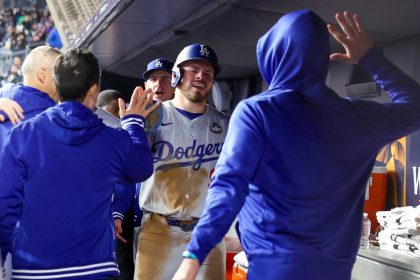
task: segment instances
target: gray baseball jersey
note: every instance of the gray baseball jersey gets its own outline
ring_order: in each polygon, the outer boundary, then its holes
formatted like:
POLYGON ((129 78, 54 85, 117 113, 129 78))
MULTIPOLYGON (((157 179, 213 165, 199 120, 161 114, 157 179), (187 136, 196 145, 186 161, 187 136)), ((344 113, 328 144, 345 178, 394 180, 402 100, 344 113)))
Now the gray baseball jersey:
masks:
POLYGON ((154 158, 154 174, 142 184, 139 199, 140 208, 152 212, 161 214, 175 219, 186 220, 200 217, 204 206, 211 175, 221 151, 228 128, 229 116, 209 106, 202 116, 191 120, 176 110, 171 101, 166 101, 161 106, 158 117, 151 116, 157 124, 148 129, 149 142, 154 158))

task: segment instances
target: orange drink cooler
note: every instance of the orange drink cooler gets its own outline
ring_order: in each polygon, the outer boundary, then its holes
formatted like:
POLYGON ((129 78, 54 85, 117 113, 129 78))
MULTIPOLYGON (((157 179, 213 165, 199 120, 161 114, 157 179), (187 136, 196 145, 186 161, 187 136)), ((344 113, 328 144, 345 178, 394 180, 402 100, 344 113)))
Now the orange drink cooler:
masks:
POLYGON ((234 260, 235 262, 233 266, 231 280, 246 280, 247 276, 248 266, 249 265, 245 254, 243 251, 235 255, 234 260))
POLYGON ((232 276, 234 263, 234 257, 238 252, 227 251, 226 254, 226 280, 232 280, 232 276))
POLYGON ((371 233, 375 232, 379 224, 376 218, 376 212, 385 210, 386 205, 387 183, 387 171, 386 167, 381 167, 375 166, 369 179, 367 185, 364 208, 364 212, 368 213, 368 217, 371 222, 371 233))
POLYGON ((247 270, 247 268, 245 268, 240 265, 236 263, 235 263, 233 267, 232 276, 231 280, 246 280, 247 270))

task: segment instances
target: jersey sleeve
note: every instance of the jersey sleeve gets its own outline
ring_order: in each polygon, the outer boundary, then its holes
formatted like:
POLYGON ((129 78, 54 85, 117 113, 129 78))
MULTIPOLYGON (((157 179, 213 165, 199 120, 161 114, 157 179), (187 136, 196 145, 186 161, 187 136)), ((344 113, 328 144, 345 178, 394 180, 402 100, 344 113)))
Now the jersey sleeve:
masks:
POLYGON ((248 184, 252 179, 262 155, 264 144, 264 130, 258 118, 258 114, 244 103, 240 103, 235 110, 231 118, 227 135, 221 155, 216 166, 206 200, 204 211, 193 233, 192 238, 186 249, 194 254, 198 257, 200 263, 202 263, 211 249, 222 240, 238 213, 244 203, 249 191, 248 184))

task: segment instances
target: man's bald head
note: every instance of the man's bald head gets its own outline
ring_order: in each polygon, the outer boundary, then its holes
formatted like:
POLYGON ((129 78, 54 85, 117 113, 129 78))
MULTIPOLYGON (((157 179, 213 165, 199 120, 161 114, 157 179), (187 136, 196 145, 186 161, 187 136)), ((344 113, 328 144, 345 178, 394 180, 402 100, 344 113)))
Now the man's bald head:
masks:
POLYGON ((39 46, 32 50, 26 57, 22 65, 21 71, 22 71, 24 85, 33 87, 48 94, 52 98, 57 101, 57 95, 55 86, 54 81, 52 77, 52 71, 55 61, 62 52, 48 46, 39 46))
POLYGON ((57 50, 48 46, 39 46, 32 50, 26 57, 22 65, 22 69, 21 70, 24 77, 28 75, 32 75, 36 73, 40 67, 50 66, 52 67, 56 58, 61 54, 60 51, 57 50))

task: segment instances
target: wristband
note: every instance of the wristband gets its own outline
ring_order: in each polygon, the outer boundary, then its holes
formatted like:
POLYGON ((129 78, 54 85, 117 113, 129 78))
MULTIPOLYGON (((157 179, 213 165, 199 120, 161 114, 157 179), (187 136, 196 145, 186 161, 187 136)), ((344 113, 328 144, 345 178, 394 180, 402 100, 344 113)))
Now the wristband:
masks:
POLYGON ((198 257, 193 253, 189 251, 184 251, 182 254, 183 257, 186 258, 191 259, 198 260, 198 257))

